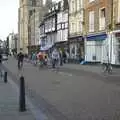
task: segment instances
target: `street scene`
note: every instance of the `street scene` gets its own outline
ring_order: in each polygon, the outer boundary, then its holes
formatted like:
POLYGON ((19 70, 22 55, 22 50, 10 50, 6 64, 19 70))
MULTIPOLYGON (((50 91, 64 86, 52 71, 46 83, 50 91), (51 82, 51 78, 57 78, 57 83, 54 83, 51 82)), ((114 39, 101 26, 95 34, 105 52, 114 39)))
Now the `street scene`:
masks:
POLYGON ((10 3, 9 0, 0 1, 0 12, 1 16, 0 23, 0 96, 0 120, 120 120, 120 11, 120 0, 12 0, 10 3))

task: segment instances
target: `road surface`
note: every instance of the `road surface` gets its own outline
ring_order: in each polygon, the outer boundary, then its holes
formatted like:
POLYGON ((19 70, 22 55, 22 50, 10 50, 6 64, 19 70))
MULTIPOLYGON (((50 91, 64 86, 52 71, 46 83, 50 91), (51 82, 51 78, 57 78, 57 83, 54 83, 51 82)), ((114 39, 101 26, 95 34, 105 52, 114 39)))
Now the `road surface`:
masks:
MULTIPOLYGON (((27 94, 30 96, 34 103, 35 104, 52 120, 120 120, 120 85, 119 76, 110 76, 88 72, 85 71, 72 69, 62 68, 57 72, 48 69, 38 70, 38 68, 34 66, 29 63, 25 63, 24 65, 23 74, 25 78, 27 90, 27 94)), ((8 72, 9 75, 13 78, 15 82, 19 84, 19 74, 20 74, 16 67, 17 61, 12 58, 10 58, 5 64, 4 62, 5 68, 8 72)))

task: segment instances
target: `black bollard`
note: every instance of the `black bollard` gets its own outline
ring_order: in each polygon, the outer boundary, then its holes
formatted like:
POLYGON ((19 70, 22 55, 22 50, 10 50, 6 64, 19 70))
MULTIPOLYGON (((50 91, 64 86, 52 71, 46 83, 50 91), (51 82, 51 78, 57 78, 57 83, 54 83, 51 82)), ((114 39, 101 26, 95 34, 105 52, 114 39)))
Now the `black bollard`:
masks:
POLYGON ((22 75, 20 78, 20 90, 19 103, 19 108, 20 112, 22 112, 26 111, 26 107, 25 98, 25 84, 24 77, 22 75))
POLYGON ((4 81, 6 84, 8 80, 7 79, 7 72, 4 72, 4 81))

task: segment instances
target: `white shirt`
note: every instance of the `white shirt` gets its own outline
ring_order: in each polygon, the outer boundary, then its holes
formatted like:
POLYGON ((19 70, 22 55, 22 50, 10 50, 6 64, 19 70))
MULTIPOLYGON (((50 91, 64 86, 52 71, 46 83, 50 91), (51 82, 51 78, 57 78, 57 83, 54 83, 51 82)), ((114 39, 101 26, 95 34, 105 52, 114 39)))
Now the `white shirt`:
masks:
POLYGON ((55 50, 52 52, 52 59, 59 59, 59 52, 55 50))

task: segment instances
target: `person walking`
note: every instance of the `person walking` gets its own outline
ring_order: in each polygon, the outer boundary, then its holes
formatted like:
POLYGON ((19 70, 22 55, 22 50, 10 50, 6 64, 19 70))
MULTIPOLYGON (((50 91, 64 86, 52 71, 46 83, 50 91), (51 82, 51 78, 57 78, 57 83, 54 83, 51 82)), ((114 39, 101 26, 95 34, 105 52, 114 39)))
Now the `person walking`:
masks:
POLYGON ((2 54, 0 52, 0 75, 2 78, 2 54))
POLYGON ((63 59, 64 65, 66 62, 67 56, 64 50, 63 55, 63 59))
POLYGON ((0 64, 2 64, 2 54, 0 52, 0 64))
POLYGON ((36 53, 33 53, 32 56, 32 62, 35 66, 36 65, 37 57, 36 58, 36 53))
POLYGON ((54 68, 58 65, 60 57, 58 50, 55 48, 52 53, 52 68, 54 68))
POLYGON ((61 49, 59 53, 60 55, 60 66, 64 65, 63 64, 63 53, 61 49))

